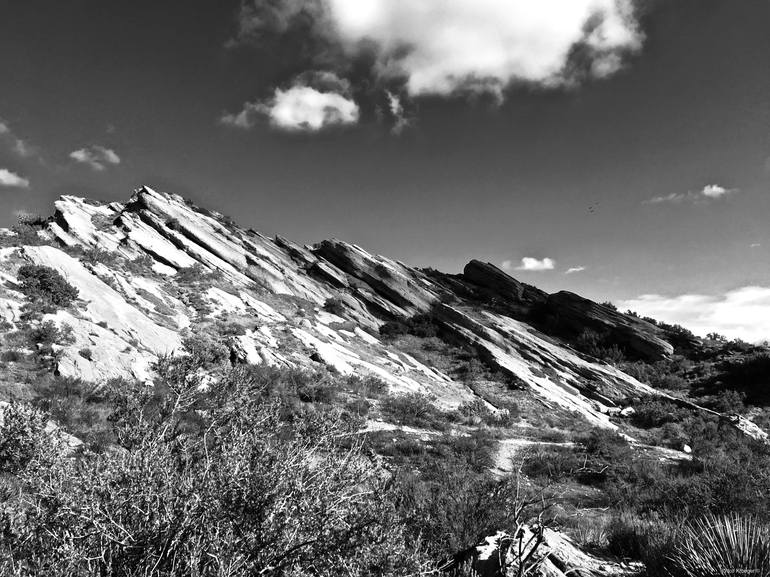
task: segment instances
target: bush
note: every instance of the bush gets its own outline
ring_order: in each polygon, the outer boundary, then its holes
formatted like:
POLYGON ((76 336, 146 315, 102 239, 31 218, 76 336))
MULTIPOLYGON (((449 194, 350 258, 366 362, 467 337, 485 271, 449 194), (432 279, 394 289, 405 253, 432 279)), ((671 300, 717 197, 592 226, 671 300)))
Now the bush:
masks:
POLYGON ((69 575, 176 576, 198 575, 267 576, 314 575, 318 577, 395 576, 422 573, 428 566, 417 545, 409 540, 396 503, 395 489, 385 472, 363 454, 359 445, 349 441, 353 432, 333 414, 315 414, 289 424, 281 419, 279 405, 255 398, 242 373, 229 385, 209 396, 189 387, 183 373, 161 376, 161 389, 133 391, 122 398, 113 417, 120 449, 97 454, 87 452, 74 459, 58 458, 43 472, 20 472, 17 483, 25 498, 5 501, 0 509, 0 573, 61 576, 69 575))
POLYGON ((6 350, 0 353, 0 361, 5 362, 18 362, 24 360, 25 356, 21 351, 14 349, 6 350))
POLYGON ((433 405, 430 398, 416 393, 410 393, 405 395, 394 395, 385 397, 382 402, 381 409, 384 415, 398 424, 407 426, 438 429, 443 430, 447 428, 449 417, 433 405))
POLYGON ((659 427, 669 423, 675 423, 681 421, 688 416, 690 412, 686 409, 680 408, 674 403, 653 397, 646 397, 633 405, 634 411, 631 417, 631 422, 636 426, 643 428, 648 428, 659 427))
POLYGON ((182 339, 183 348, 189 353, 190 357, 185 363, 189 366, 199 366, 203 368, 208 368, 230 359, 230 350, 221 340, 204 333, 197 333, 182 339))
POLYGON ((98 248, 93 248, 95 249, 86 250, 81 257, 82 262, 93 265, 100 264, 112 264, 114 261, 114 257, 111 252, 98 248))
POLYGON ((664 520, 655 515, 649 516, 640 516, 628 511, 623 511, 611 520, 607 527, 607 551, 613 555, 623 558, 629 558, 642 561, 645 566, 647 577, 672 576, 669 557, 674 551, 675 540, 678 529, 677 523, 664 520))
POLYGON ((58 271, 46 266, 28 264, 21 267, 18 271, 17 276, 20 282, 20 291, 31 301, 39 301, 53 311, 70 306, 78 296, 78 290, 66 281, 58 271))
POLYGON ((344 316, 346 310, 346 306, 344 302, 339 298, 335 297, 329 297, 325 302, 322 309, 328 312, 337 316, 344 316))
POLYGON ((31 329, 29 333, 29 340, 31 345, 48 345, 64 343, 72 339, 72 329, 67 325, 63 325, 61 330, 54 321, 48 320, 31 329))
POLYGON ((13 403, 0 407, 0 472, 11 473, 17 473, 26 467, 33 459, 38 458, 50 442, 45 431, 47 420, 44 414, 28 405, 13 403))
POLYGON ((764 353, 757 353, 744 358, 724 363, 721 367, 720 373, 713 378, 711 382, 707 384, 707 388, 716 389, 730 388, 745 393, 747 402, 755 404, 770 404, 770 354, 764 353))
POLYGON ((407 334, 413 335, 422 338, 429 338, 437 336, 439 332, 439 326, 435 318, 430 314, 420 314, 413 317, 399 321, 393 321, 385 323, 379 329, 380 335, 386 338, 391 339, 407 334))
POLYGON ((609 334, 602 334, 590 329, 586 329, 575 339, 575 348, 580 351, 593 357, 604 361, 616 364, 625 360, 624 352, 620 348, 612 339, 609 334))

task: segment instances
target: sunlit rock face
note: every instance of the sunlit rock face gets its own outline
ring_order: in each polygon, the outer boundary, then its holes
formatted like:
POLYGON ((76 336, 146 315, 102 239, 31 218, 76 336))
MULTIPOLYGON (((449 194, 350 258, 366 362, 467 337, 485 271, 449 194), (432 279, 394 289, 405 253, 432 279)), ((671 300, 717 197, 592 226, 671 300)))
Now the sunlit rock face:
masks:
POLYGON ((380 337, 381 325, 427 314, 445 342, 476 351, 485 364, 529 390, 545 404, 576 412, 598 426, 614 427, 608 417, 621 399, 654 391, 615 368, 575 352, 566 342, 542 333, 527 318, 538 306, 556 310, 571 323, 611 329, 627 347, 650 359, 668 355, 672 349, 650 326, 569 293, 551 295, 516 280, 492 265, 473 260, 459 276, 414 268, 337 239, 303 247, 282 237, 271 238, 239 227, 223 215, 198 207, 179 196, 142 187, 125 203, 103 204, 71 196, 61 197, 43 235, 50 238, 49 246, 26 246, 0 253, 6 289, 0 297, 0 313, 13 324, 23 303, 22 294, 12 291, 17 268, 27 262, 56 268, 80 292, 77 305, 48 316, 49 320, 72 327, 73 341, 64 345, 58 360, 59 373, 98 382, 118 377, 152 382, 152 365, 160 355, 183 354, 183 335, 230 323, 241 328, 222 338, 230 349, 232 362, 314 369, 324 365, 344 374, 371 375, 383 379, 394 392, 414 392, 431 395, 440 406, 454 407, 477 398, 468 384, 380 337))

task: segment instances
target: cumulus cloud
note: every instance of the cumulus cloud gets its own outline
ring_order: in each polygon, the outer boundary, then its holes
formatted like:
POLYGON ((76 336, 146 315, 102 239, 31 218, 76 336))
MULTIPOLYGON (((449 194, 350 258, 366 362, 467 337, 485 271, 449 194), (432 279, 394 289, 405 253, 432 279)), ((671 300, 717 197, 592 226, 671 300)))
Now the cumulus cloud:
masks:
POLYGON ((521 259, 521 264, 515 269, 521 271, 542 271, 553 270, 555 267, 555 261, 550 258, 539 259, 531 257, 525 257, 521 259))
POLYGON ((720 295, 685 294, 676 296, 665 296, 656 294, 642 295, 637 298, 619 302, 618 306, 623 310, 630 309, 647 316, 670 323, 679 324, 702 336, 714 331, 730 338, 738 338, 751 342, 760 342, 770 338, 770 287, 754 286, 747 286, 732 290, 720 295))
POLYGON ((11 171, 4 168, 0 168, 0 187, 29 188, 31 182, 26 178, 22 177, 11 171))
POLYGON ((566 270, 564 273, 568 275, 578 273, 586 270, 586 266, 578 266, 576 267, 572 267, 566 270))
POLYGON ((13 152, 23 158, 31 158, 39 155, 39 151, 37 147, 30 144, 16 135, 8 123, 1 119, 0 120, 0 138, 8 144, 13 152))
POLYGON ((676 203, 692 202, 699 203, 722 199, 728 196, 738 192, 738 189, 729 189, 717 184, 709 184, 699 191, 690 191, 686 193, 674 193, 663 196, 656 196, 644 202, 647 204, 676 203))
POLYGON ((121 160, 117 153, 114 150, 97 145, 94 145, 70 152, 69 157, 79 163, 85 164, 96 171, 104 171, 108 166, 120 164, 121 160))
POLYGON ((311 51, 325 67, 345 72, 362 53, 371 56, 373 76, 386 85, 398 84, 411 96, 488 92, 502 98, 503 89, 514 83, 531 83, 550 87, 574 83, 585 77, 605 77, 619 71, 628 55, 641 49, 643 37, 635 17, 633 0, 437 0, 431 1, 397 0, 243 0, 239 16, 238 42, 286 32, 296 28, 306 31, 306 40, 315 44, 311 51))
POLYGON ((224 114, 220 120, 222 124, 244 129, 252 128, 263 118, 267 118, 272 126, 282 130, 298 132, 317 132, 328 127, 354 124, 358 122, 360 111, 358 106, 347 94, 350 85, 330 73, 315 73, 310 76, 306 75, 295 80, 294 85, 287 89, 276 89, 272 97, 263 102, 246 103, 241 111, 235 114, 224 114))

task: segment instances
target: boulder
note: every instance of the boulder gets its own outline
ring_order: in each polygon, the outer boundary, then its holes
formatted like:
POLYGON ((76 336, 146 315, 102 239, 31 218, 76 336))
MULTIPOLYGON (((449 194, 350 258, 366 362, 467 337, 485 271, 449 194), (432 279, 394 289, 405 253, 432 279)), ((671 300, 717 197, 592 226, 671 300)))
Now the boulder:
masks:
POLYGON ((490 293, 507 301, 513 301, 517 303, 525 303, 530 305, 545 302, 548 297, 547 293, 530 285, 518 281, 491 263, 486 263, 476 260, 471 260, 464 268, 462 277, 467 281, 484 289, 490 293))

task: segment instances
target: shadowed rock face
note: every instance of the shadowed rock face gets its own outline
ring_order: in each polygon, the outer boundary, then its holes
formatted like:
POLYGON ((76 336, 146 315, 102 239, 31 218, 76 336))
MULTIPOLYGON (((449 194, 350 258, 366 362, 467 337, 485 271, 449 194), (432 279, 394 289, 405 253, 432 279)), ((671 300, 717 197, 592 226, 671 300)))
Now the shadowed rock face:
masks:
MULTIPOLYGON (((391 346, 379 337, 379 326, 388 321, 429 314, 445 338, 475 350, 486 363, 529 389, 546 404, 577 412, 596 425, 613 428, 608 415, 624 397, 655 392, 614 367, 575 354, 563 341, 545 335, 526 322, 528 309, 549 307, 574 330, 595 327, 611 330, 625 346, 646 358, 659 358, 671 352, 671 346, 656 335, 656 328, 566 292, 551 295, 516 280, 493 265, 472 260, 461 276, 425 271, 367 252, 359 246, 332 239, 307 248, 280 237, 273 239, 239 227, 223 215, 200 208, 179 196, 141 187, 127 203, 102 204, 67 195, 56 202, 56 213, 44 233, 54 245, 67 249, 75 258, 55 246, 23 250, 21 259, 52 267, 76 280, 84 303, 82 311, 61 312, 58 319, 74 326, 77 346, 94 349, 92 360, 78 355, 76 348, 63 354, 61 372, 97 381, 119 376, 149 380, 155 356, 180 349, 180 330, 236 316, 247 328, 246 334, 230 339, 232 358, 240 362, 314 368, 319 362, 345 373, 371 374, 382 379, 395 391, 431 394, 447 409, 478 398, 468 385, 391 346), (212 285, 192 292, 179 286, 177 274, 194 266, 216 275, 212 285), (80 262, 76 253, 80 248, 108 254, 107 263, 80 262), (144 261, 144 268, 127 264, 144 261)), ((0 310, 12 324, 23 296, 3 296, 0 310)), ((11 280, 20 263, 12 249, 0 254, 1 267, 11 280)))
POLYGON ((618 312, 609 307, 594 302, 567 291, 563 291, 548 296, 546 303, 549 313, 555 316, 560 327, 577 335, 586 329, 609 333, 611 340, 645 360, 656 361, 667 357, 673 353, 673 346, 661 338, 661 331, 653 325, 644 321, 618 312))
POLYGON ((468 281, 484 289, 490 294, 506 301, 510 301, 532 305, 545 303, 548 297, 547 293, 527 284, 518 281, 494 265, 476 260, 472 260, 464 267, 463 278, 468 281))

